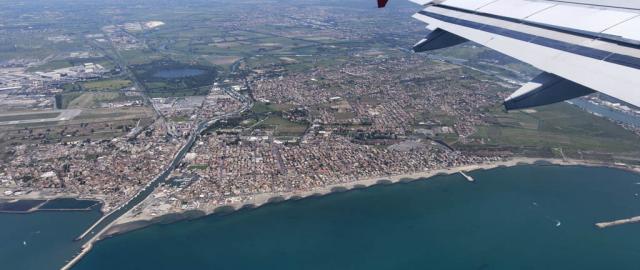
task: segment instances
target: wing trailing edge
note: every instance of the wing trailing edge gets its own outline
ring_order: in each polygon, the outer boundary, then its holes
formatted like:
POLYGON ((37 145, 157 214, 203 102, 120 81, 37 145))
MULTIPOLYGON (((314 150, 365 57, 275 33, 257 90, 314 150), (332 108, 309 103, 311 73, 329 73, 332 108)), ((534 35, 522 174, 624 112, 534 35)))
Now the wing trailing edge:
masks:
POLYGON ((417 43, 413 47, 413 52, 422 52, 435 50, 457 45, 469 41, 466 39, 446 31, 438 28, 430 33, 423 39, 417 43))
POLYGON ((527 108, 551 104, 594 93, 596 91, 571 81, 550 73, 543 72, 532 80, 524 85, 505 100, 503 104, 506 110, 526 109, 527 108))
MULTIPOLYGON (((506 110, 512 110, 523 109, 551 104, 590 94, 596 91, 548 72, 543 72, 517 90, 505 100, 503 104, 506 110)), ((464 38, 439 28, 437 28, 420 41, 413 46, 413 52, 426 52, 453 46, 469 41, 464 38)))
POLYGON ((601 6, 584 3, 579 5, 562 1, 534 0, 479 0, 475 1, 463 0, 410 0, 424 6, 423 10, 416 13, 413 17, 427 24, 427 29, 433 31, 427 37, 414 45, 414 51, 419 52, 428 51, 455 45, 466 39, 519 60, 545 72, 523 86, 506 100, 504 104, 507 109, 516 109, 544 105, 586 95, 597 91, 636 106, 640 107, 640 33, 637 29, 640 24, 640 10, 614 6, 601 6))

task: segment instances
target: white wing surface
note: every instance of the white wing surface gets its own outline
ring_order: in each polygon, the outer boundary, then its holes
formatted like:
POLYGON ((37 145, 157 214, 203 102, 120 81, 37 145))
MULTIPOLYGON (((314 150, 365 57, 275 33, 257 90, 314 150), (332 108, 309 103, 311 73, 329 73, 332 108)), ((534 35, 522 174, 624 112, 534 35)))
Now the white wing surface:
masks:
POLYGON ((455 45, 470 40, 530 64, 544 72, 510 96, 504 104, 507 109, 519 109, 548 104, 592 93, 598 91, 640 107, 640 1, 628 0, 615 0, 601 1, 591 0, 571 1, 521 0, 411 0, 425 7, 413 17, 427 23, 430 34, 413 47, 416 52, 428 51, 455 45))

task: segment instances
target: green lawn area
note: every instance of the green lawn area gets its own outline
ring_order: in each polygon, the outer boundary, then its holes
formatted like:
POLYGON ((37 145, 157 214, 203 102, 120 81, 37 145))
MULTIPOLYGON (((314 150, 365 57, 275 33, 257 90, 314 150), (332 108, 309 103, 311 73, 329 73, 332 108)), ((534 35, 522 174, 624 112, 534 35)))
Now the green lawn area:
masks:
POLYGON ((194 165, 189 165, 188 168, 190 170, 204 170, 208 168, 208 164, 192 164, 194 165))
POLYGON ((277 136, 302 136, 307 129, 307 125, 302 123, 293 122, 278 116, 270 116, 265 120, 259 124, 257 128, 270 129, 274 129, 274 134, 277 136))
POLYGON ((260 102, 256 102, 252 108, 252 111, 257 114, 271 112, 286 111, 295 107, 293 105, 285 104, 269 104, 260 102))
POLYGON ((56 95, 56 103, 58 103, 58 108, 63 109, 67 109, 72 101, 82 95, 82 92, 64 92, 64 93, 56 95))
POLYGON ((189 117, 185 116, 173 116, 175 117, 170 117, 170 120, 174 122, 185 122, 189 121, 189 117))
POLYGON ((41 65, 29 67, 27 70, 31 72, 40 71, 46 72, 69 67, 75 66, 82 65, 89 62, 98 64, 109 70, 116 66, 112 61, 107 58, 103 57, 92 57, 90 58, 72 58, 53 60, 47 62, 41 65))
POLYGON ((120 98, 121 94, 117 92, 86 92, 81 94, 81 95, 70 101, 67 105, 68 108, 89 108, 96 105, 101 102, 106 102, 116 100, 120 98))
POLYGON ((50 71, 58 69, 72 67, 73 65, 74 64, 69 61, 65 60, 53 60, 55 61, 50 61, 42 65, 28 68, 27 70, 31 72, 40 71, 50 71))
POLYGON ((45 119, 58 117, 61 114, 58 112, 51 112, 49 113, 38 113, 24 114, 12 115, 0 116, 0 122, 13 121, 29 120, 40 119, 45 119))
POLYGON ((119 90, 123 88, 128 87, 132 85, 132 83, 130 80, 116 79, 111 79, 109 80, 103 80, 87 82, 83 82, 82 85, 83 89, 86 90, 92 91, 99 90, 108 90, 106 91, 115 90, 119 90))
POLYGON ((532 111, 516 111, 507 113, 497 110, 491 111, 495 122, 488 126, 479 127, 473 138, 483 138, 488 145, 512 147, 524 147, 553 150, 561 148, 564 154, 575 154, 579 151, 592 151, 604 153, 635 153, 640 152, 640 138, 631 132, 626 130, 606 119, 589 114, 571 105, 563 103, 536 108, 532 111))

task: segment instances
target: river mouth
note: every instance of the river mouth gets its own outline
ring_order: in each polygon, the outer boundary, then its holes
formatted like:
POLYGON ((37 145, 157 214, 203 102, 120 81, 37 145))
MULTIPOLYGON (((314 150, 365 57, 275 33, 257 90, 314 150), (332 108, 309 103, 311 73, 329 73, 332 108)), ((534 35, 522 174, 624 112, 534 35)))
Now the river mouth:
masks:
POLYGON ((201 69, 189 68, 182 68, 178 69, 168 69, 159 71, 153 74, 152 76, 156 78, 169 79, 174 79, 192 77, 202 75, 206 73, 206 71, 201 69))

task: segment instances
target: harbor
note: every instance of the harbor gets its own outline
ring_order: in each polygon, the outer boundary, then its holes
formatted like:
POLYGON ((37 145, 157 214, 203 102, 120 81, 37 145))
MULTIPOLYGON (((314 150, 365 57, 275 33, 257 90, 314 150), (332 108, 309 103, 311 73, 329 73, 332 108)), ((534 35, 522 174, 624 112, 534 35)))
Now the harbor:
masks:
POLYGON ((101 239, 102 234, 106 231, 113 222, 139 204, 150 195, 157 186, 166 181, 169 175, 179 164, 189 150, 194 144, 199 136, 211 126, 219 121, 241 113, 251 108, 252 102, 240 95, 228 89, 223 89, 230 95, 240 100, 244 103, 243 107, 238 111, 228 113, 199 124, 187 141, 175 155, 170 164, 166 167, 164 171, 149 183, 126 203, 114 210, 106 214, 102 217, 75 239, 75 241, 84 241, 89 234, 93 235, 90 239, 83 242, 82 249, 62 268, 63 270, 70 269, 87 253, 91 250, 93 243, 101 239))

